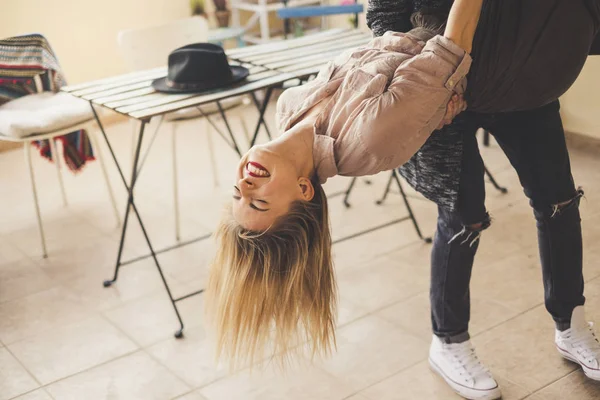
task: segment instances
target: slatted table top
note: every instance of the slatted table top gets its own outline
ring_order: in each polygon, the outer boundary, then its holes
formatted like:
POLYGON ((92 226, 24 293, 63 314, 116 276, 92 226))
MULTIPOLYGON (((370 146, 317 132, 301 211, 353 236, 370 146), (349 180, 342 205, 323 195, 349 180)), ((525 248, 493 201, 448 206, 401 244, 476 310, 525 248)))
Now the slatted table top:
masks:
POLYGON ((187 108, 197 106, 279 85, 289 80, 314 75, 325 64, 343 51, 366 44, 372 38, 369 34, 356 30, 332 29, 301 38, 275 42, 256 46, 233 49, 227 52, 231 65, 241 65, 249 69, 250 74, 246 80, 230 88, 199 94, 192 93, 182 94, 168 94, 155 91, 151 85, 153 80, 166 76, 167 71, 166 67, 132 73, 81 84, 63 87, 62 90, 75 96, 139 120, 148 120, 154 117, 187 108))

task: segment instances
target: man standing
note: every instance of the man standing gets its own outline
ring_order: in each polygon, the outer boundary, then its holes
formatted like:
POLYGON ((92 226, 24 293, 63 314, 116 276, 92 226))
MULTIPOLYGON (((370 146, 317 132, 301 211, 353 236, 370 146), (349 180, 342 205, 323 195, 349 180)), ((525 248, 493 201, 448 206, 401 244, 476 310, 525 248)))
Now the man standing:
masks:
MULTIPOLYGON (((600 23, 600 0, 486 0, 484 4, 472 51, 474 61, 468 80, 466 98, 469 108, 449 125, 433 134, 420 152, 399 171, 415 189, 438 204, 438 224, 432 251, 430 297, 432 314, 433 338, 430 350, 430 364, 457 393, 468 399, 495 399, 500 397, 500 389, 491 374, 477 358, 468 333, 470 314, 469 285, 473 263, 482 231, 491 225, 485 206, 484 168, 475 135, 479 127, 491 131, 518 174, 525 193, 531 204, 537 225, 546 307, 556 324, 555 341, 559 354, 580 365, 588 377, 600 381, 600 344, 585 319, 583 307, 582 243, 579 204, 583 191, 574 184, 557 99, 572 85, 583 66, 600 23)), ((417 25, 436 30, 442 29, 452 0, 370 0, 367 16, 368 25, 377 36, 389 30, 405 32, 417 25)))

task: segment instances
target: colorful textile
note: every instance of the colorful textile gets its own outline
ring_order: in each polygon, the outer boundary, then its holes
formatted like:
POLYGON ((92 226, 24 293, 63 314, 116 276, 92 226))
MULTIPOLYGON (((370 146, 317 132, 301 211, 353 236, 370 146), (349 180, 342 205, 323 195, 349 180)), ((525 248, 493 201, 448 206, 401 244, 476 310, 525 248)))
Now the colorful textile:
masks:
MULTIPOLYGON (((0 40, 0 105, 19 97, 44 91, 58 92, 66 82, 61 72, 57 58, 45 37, 39 34, 31 34, 0 40)), ((84 130, 78 130, 57 138, 63 145, 64 160, 70 170, 77 172, 85 165, 86 161, 95 160, 93 150, 88 136, 84 130)), ((45 140, 33 141, 43 157, 52 160, 52 154, 49 141, 45 140)))

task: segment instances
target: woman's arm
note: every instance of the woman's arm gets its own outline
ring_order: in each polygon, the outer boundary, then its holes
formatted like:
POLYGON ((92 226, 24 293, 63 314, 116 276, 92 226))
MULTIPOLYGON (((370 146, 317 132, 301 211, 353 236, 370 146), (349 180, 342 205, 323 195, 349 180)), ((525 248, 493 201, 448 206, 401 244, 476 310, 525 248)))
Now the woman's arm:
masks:
MULTIPOLYGON (((341 137, 360 135, 360 144, 369 156, 363 158, 364 162, 355 164, 355 168, 343 169, 342 174, 357 176, 373 174, 398 167, 408 161, 418 150, 435 129, 443 124, 447 105, 454 93, 461 95, 466 87, 466 77, 471 64, 471 58, 467 52, 471 50, 472 43, 483 0, 456 0, 451 11, 445 37, 437 36, 427 42, 421 53, 403 63, 396 69, 393 79, 385 92, 378 96, 372 97, 362 103, 360 111, 351 121, 346 121, 341 137)), ((409 36, 405 40, 415 40, 409 36)))

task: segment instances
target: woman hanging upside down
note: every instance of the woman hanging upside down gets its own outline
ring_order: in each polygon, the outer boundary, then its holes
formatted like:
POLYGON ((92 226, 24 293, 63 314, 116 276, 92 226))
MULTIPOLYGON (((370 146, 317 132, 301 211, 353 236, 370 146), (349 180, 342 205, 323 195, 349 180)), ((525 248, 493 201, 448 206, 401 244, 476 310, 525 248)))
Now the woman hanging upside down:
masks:
POLYGON ((271 341, 273 354, 283 357, 307 341, 313 355, 328 355, 335 346, 336 284, 331 253, 331 239, 326 196, 321 185, 335 175, 362 176, 396 168, 403 164, 419 149, 434 130, 448 123, 467 106, 462 99, 471 62, 469 55, 483 0, 455 0, 443 36, 436 36, 424 25, 405 34, 391 32, 373 40, 366 46, 343 54, 320 71, 316 79, 302 86, 285 91, 278 100, 277 115, 281 136, 267 144, 254 146, 241 160, 237 169, 232 202, 216 233, 218 244, 216 256, 212 264, 206 296, 208 321, 216 330, 217 356, 227 358, 232 366, 251 363, 264 355, 266 345, 271 341))

